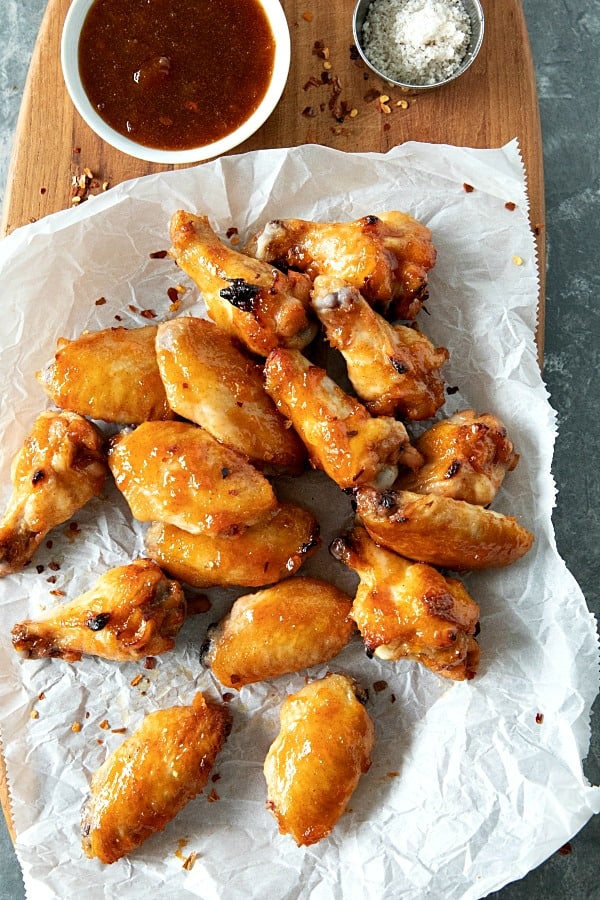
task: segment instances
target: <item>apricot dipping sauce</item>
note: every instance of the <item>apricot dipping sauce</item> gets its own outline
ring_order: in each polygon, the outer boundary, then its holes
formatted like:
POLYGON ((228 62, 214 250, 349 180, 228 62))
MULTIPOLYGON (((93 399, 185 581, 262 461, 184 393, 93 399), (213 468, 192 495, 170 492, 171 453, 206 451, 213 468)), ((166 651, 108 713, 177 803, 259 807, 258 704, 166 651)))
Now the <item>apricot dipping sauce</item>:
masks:
POLYGON ((163 150, 185 150, 206 145, 225 137, 245 122, 259 105, 268 88, 275 60, 275 40, 265 13, 258 0, 95 0, 86 17, 81 33, 78 51, 79 70, 84 89, 95 110, 113 129, 141 145, 163 150))

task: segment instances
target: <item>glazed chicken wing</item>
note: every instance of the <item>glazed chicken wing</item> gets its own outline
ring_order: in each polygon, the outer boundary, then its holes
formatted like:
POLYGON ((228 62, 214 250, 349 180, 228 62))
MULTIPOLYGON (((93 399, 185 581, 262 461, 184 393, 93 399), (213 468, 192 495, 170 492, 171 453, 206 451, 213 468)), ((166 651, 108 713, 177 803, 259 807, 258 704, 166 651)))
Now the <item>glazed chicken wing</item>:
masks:
POLYGON ((221 750, 230 728, 230 713, 222 706, 205 700, 202 694, 198 692, 191 706, 178 706, 150 713, 135 732, 114 751, 92 777, 89 797, 83 807, 81 824, 83 849, 86 855, 107 864, 113 863, 138 847, 154 833, 162 830, 206 785, 218 754, 221 750))
POLYGON ((432 418, 444 402, 444 382, 439 370, 450 355, 444 347, 436 349, 428 339, 416 329, 401 325, 392 325, 368 304, 357 289, 347 285, 338 277, 320 276, 315 279, 312 300, 313 307, 326 332, 328 342, 342 353, 347 365, 348 376, 356 392, 372 415, 399 416, 406 419, 417 420, 432 418))
POLYGON ((231 337, 211 322, 200 318, 184 317, 159 325, 156 346, 158 364, 171 408, 181 416, 202 426, 216 439, 238 451, 260 467, 267 466, 299 473, 306 459, 306 451, 298 436, 281 415, 265 391, 262 369, 242 352, 231 337))
POLYGON ((264 769, 268 792, 268 807, 276 817, 281 833, 290 835, 299 846, 309 846, 328 836, 344 812, 361 776, 369 770, 374 742, 373 724, 361 701, 366 695, 353 679, 341 674, 331 674, 322 679, 310 683, 283 702, 280 713, 281 728, 266 757, 264 769))
POLYGON ((245 251, 260 259, 307 273, 314 279, 317 275, 329 275, 338 277, 361 292, 368 302, 385 311, 394 319, 414 319, 427 298, 427 272, 435 265, 436 252, 432 242, 431 231, 406 213, 394 211, 377 215, 369 215, 349 223, 324 223, 293 219, 274 219, 249 241, 245 251))
POLYGON ((228 615, 220 623, 209 630, 209 639, 204 649, 203 662, 208 665, 223 685, 237 689, 247 684, 270 679, 328 661, 340 652, 349 641, 354 631, 354 624, 348 618, 352 602, 350 597, 329 583, 317 579, 297 577, 284 580, 269 588, 237 599, 228 615))
POLYGON ((172 246, 171 253, 179 266, 196 283, 202 294, 210 316, 223 330, 238 338, 252 352, 265 357, 276 346, 302 348, 312 340, 316 332, 316 325, 308 319, 310 279, 298 273, 284 274, 268 263, 256 260, 236 251, 222 243, 211 228, 206 216, 199 217, 185 211, 177 211, 171 219, 170 233, 172 246))
POLYGON ((533 535, 511 517, 462 501, 430 494, 420 494, 404 491, 380 491, 360 486, 355 493, 358 516, 373 540, 407 558, 459 571, 509 565, 525 555, 531 547, 534 539, 533 535))
POLYGON ((228 532, 258 522, 277 507, 276 497, 268 480, 237 453, 216 441, 208 432, 190 423, 169 421, 161 422, 155 421, 142 424, 132 431, 122 433, 113 439, 109 453, 109 464, 117 485, 125 497, 135 518, 141 521, 159 521, 172 524, 194 534, 228 532))
POLYGON ((475 675, 480 652, 474 636, 479 618, 479 608, 459 580, 444 577, 430 565, 412 562, 374 543, 363 528, 355 528, 348 537, 336 539, 331 546, 332 555, 359 573, 360 582, 350 615, 356 622, 368 651, 385 660, 413 659, 440 675, 453 680, 471 679, 475 675))
POLYGON ((84 653, 119 661, 140 660, 147 656, 155 656, 174 648, 174 639, 186 618, 186 604, 182 589, 176 582, 166 578, 157 564, 147 559, 139 559, 130 564, 112 569, 99 578, 93 588, 72 601, 51 610, 36 620, 26 620, 14 626, 12 630, 14 648, 29 658, 59 657, 70 662, 80 660, 84 653))
POLYGON ((274 583, 295 573, 320 545, 319 526, 316 520, 309 512, 295 505, 283 503, 262 522, 232 535, 192 534, 174 526, 157 522, 150 526, 145 537, 146 551, 162 568, 173 576, 195 587, 240 586, 256 587, 274 583))
POLYGON ((16 572, 26 565, 51 529, 67 520, 103 489, 107 468, 102 448, 102 438, 97 428, 81 416, 68 412, 45 411, 38 416, 22 447, 13 460, 11 469, 12 493, 0 525, 0 576, 16 572))
POLYGON ((432 493, 484 506, 492 503, 507 473, 515 468, 519 458, 503 424, 498 418, 489 414, 477 415, 476 411, 468 409, 458 413, 446 420, 438 422, 425 432, 414 443, 426 462, 417 472, 401 473, 395 487, 399 489, 420 493, 432 493))
POLYGON ((58 407, 100 420, 122 424, 138 424, 147 420, 172 418, 158 368, 154 347, 157 327, 150 325, 145 327, 128 329, 121 327, 85 333, 75 340, 60 339, 54 359, 46 368, 37 374, 37 378, 47 394, 58 407))
POLYGON ((423 462, 421 456, 411 445, 405 427, 401 422, 386 417, 372 418, 360 403, 346 394, 321 368, 314 366, 298 351, 280 349, 270 353, 265 366, 266 388, 281 412, 289 418, 307 447, 312 466, 324 470, 341 488, 352 488, 359 484, 372 484, 382 487, 391 486, 396 478, 399 466, 417 467, 423 462))

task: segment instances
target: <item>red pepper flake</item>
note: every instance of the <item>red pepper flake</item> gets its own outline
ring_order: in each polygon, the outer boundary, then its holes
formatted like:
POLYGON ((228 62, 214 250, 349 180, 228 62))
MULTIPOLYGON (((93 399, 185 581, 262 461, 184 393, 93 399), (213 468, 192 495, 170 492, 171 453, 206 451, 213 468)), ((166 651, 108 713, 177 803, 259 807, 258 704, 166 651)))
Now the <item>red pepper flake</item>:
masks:
POLYGON ((392 771, 387 773, 387 777, 389 778, 393 778, 398 777, 400 773, 397 771, 392 771))
POLYGON ((38 696, 38 700, 44 700, 46 696, 44 692, 41 692, 38 696))
POLYGON ((396 697, 394 693, 391 693, 390 696, 390 701, 391 703, 395 703, 396 701, 396 697))
POLYGON ((54 589, 50 591, 51 596, 62 597, 66 596, 66 592, 60 589, 54 589))
POLYGON ((238 235, 238 228, 236 227, 231 227, 227 229, 226 234, 226 238, 230 239, 234 236, 238 235))
POLYGON ((155 669, 156 665, 156 660, 153 656, 149 656, 145 658, 144 669, 151 670, 155 669))
POLYGON ((79 155, 81 153, 81 149, 79 146, 75 146, 74 148, 73 146, 73 152, 75 155, 79 155))
POLYGON ((138 685, 142 680, 144 676, 140 673, 139 673, 130 681, 130 685, 134 687, 138 685))
POLYGON ((222 701, 225 703, 231 702, 234 698, 234 694, 230 692, 224 692, 222 696, 222 701))
POLYGON ((167 295, 172 304, 176 304, 179 300, 179 295, 177 289, 174 287, 169 287, 167 291, 167 295))
POLYGON ((108 730, 110 729, 110 725, 107 719, 104 719, 100 724, 99 722, 99 727, 103 730, 108 730))
POLYGON ((107 301, 105 297, 100 297, 95 301, 95 305, 97 306, 101 306, 105 305, 107 301))
POLYGON ((322 83, 321 78, 317 78, 316 76, 311 76, 308 80, 303 86, 303 90, 306 91, 312 87, 319 87, 322 83))
POLYGON ((57 578, 54 574, 53 576, 50 576, 46 579, 47 583, 54 584, 57 582, 57 578))
POLYGON ((318 111, 312 106, 306 106, 302 111, 302 115, 307 118, 317 117, 318 111))
POLYGON ((54 561, 52 561, 48 564, 48 568, 53 571, 59 571, 60 569, 60 564, 54 561))
POLYGON ((40 186, 40 194, 43 195, 47 192, 47 188, 42 186, 41 188, 40 186))
POLYGON ((349 49, 350 59, 353 61, 361 59, 360 54, 355 44, 350 44, 349 49))
POLYGON ((311 11, 306 11, 302 13, 302 18, 309 23, 313 21, 314 15, 311 11))
POLYGON ((111 729, 111 733, 116 734, 122 734, 126 733, 126 727, 123 727, 119 728, 111 729))
POLYGON ((216 773, 212 775, 211 780, 214 783, 218 782, 221 778, 222 777, 220 773, 216 773))
POLYGON ((452 395, 456 394, 459 390, 459 386, 447 386, 446 388, 446 392, 448 395, 452 395))
POLYGON ((214 788, 212 788, 208 796, 207 800, 211 803, 220 800, 220 798, 218 794, 214 788))
POLYGON ((474 191, 474 187, 471 185, 467 183, 464 183, 463 186, 465 192, 469 193, 474 191))
POLYGON ((197 852, 193 850, 185 860, 182 866, 183 869, 187 871, 191 871, 196 861, 197 857, 197 852))
POLYGON ((51 549, 53 545, 53 541, 52 540, 48 540, 47 542, 46 540, 46 547, 49 549, 51 549))
POLYGON ((153 319, 157 317, 157 316, 156 312, 150 309, 145 309, 141 311, 141 316, 144 318, 149 319, 153 319))
POLYGON ((383 691, 388 688, 388 683, 384 680, 379 680, 373 683, 373 688, 377 694, 383 691))
POLYGON ((211 601, 207 596, 200 594, 190 597, 188 600, 187 609, 188 615, 194 615, 208 612, 211 608, 211 601))
POLYGON ((123 321, 122 320, 122 316, 118 315, 120 314, 115 314, 114 319, 119 322, 123 321))
POLYGON ((544 716, 542 713, 538 712, 535 718, 536 724, 540 725, 542 724, 544 720, 544 716))
POLYGON ((324 52, 325 48, 325 44, 323 40, 316 40, 313 45, 312 51, 313 55, 319 56, 321 58, 325 58, 324 52))
POLYGON ((78 523, 74 521, 69 524, 69 531, 70 531, 74 533, 80 533, 80 529, 78 523))
POLYGON ((516 203, 515 203, 511 201, 505 203, 505 208, 510 211, 514 211, 516 208, 516 203))
POLYGON ((184 102, 184 108, 193 112, 199 112, 199 106, 197 102, 193 100, 188 100, 184 102))
POLYGON ((130 311, 134 313, 138 313, 139 311, 139 310, 135 305, 131 304, 129 304, 128 307, 130 311))
POLYGON ((568 842, 562 846, 558 851, 559 855, 564 856, 570 855, 572 853, 573 849, 572 844, 568 842))
POLYGON ((544 227, 543 224, 538 223, 534 225, 533 229, 534 235, 539 236, 543 230, 544 227))
POLYGON ((161 250, 157 251, 154 251, 149 254, 149 258, 154 259, 163 259, 167 257, 168 255, 168 251, 166 250, 161 250))
POLYGON ((39 575, 40 574, 44 571, 45 567, 42 565, 38 564, 37 566, 36 564, 36 571, 39 575))

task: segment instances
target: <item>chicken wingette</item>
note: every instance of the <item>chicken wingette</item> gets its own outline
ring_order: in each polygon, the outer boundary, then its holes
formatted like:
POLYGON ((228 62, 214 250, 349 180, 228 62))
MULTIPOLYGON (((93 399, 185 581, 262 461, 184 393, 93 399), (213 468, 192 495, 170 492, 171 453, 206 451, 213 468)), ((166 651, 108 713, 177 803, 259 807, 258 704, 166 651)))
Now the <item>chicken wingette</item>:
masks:
POLYGON ((479 648, 474 638, 479 618, 479 608, 459 580, 445 577, 430 565, 410 561, 372 542, 363 528, 357 527, 347 537, 335 539, 331 547, 332 555, 356 571, 361 579, 350 614, 357 624, 367 651, 384 660, 413 659, 445 678, 456 680, 472 679, 475 675, 479 658, 479 648))
POLYGON ((265 390, 262 368, 248 357, 228 334, 206 319, 181 317, 162 324, 158 327, 156 346, 158 364, 170 406, 179 415, 200 425, 218 440, 244 455, 255 465, 299 474, 306 460, 306 451, 299 437, 280 414, 265 390))
POLYGON ((154 349, 157 327, 151 325, 132 329, 120 327, 85 333, 75 340, 60 339, 54 360, 36 376, 45 391, 57 406, 98 420, 127 425, 138 424, 147 420, 173 418, 160 375, 154 349))
POLYGON ((192 534, 172 525, 158 522, 152 524, 145 535, 146 553, 172 576, 198 588, 217 586, 239 586, 256 587, 274 583, 295 573, 300 567, 320 546, 318 522, 309 512, 294 504, 282 503, 266 519, 235 534, 192 534))
POLYGON ((231 721, 229 711, 221 705, 206 700, 201 693, 197 693, 191 706, 177 706, 149 713, 137 730, 114 751, 92 777, 89 797, 83 807, 81 823, 82 845, 86 856, 111 864, 137 848, 154 833, 163 829, 207 784, 212 769, 229 732, 231 721))
POLYGON ((139 559, 129 564, 111 569, 99 578, 91 589, 73 600, 48 611, 35 620, 25 620, 15 625, 12 630, 13 647, 28 658, 57 657, 73 662, 80 660, 83 654, 121 661, 139 660, 149 656, 156 656, 172 649, 177 635, 186 618, 186 602, 182 589, 176 581, 166 578, 158 565, 147 559, 139 559))
POLYGON ((374 725, 363 704, 365 693, 353 679, 341 674, 330 674, 324 678, 310 683, 284 701, 280 713, 281 725, 279 734, 269 749, 264 766, 268 792, 267 805, 277 820, 280 832, 291 836, 299 846, 310 846, 329 835, 342 815, 363 774, 369 770, 374 742, 374 725))
POLYGON ((171 524, 195 534, 232 532, 259 521, 276 508, 277 500, 268 480, 236 452, 222 445, 207 432, 193 424, 175 421, 142 423, 133 431, 121 433, 113 439, 109 452, 109 464, 117 486, 124 495, 135 518, 141 521, 159 521, 171 524))
POLYGON ((297 577, 287 579, 269 588, 237 599, 228 615, 219 623, 211 627, 202 658, 223 685, 237 689, 245 685, 270 679, 328 661, 338 654, 349 641, 354 631, 354 623, 348 618, 352 602, 350 597, 330 583, 313 578, 297 577))
POLYGON ((304 348, 316 335, 317 325, 310 320, 309 288, 311 283, 307 276, 297 273, 285 274, 269 263, 251 258, 224 244, 213 231, 206 216, 199 216, 180 210, 171 218, 170 233, 172 245, 171 254, 179 266, 195 283, 200 290, 210 316, 219 327, 236 337, 253 353, 264 357, 277 346, 304 348))
POLYGON ((358 516, 373 540, 407 558, 459 571, 509 565, 528 553, 535 537, 512 517, 463 501, 435 495, 392 490, 380 491, 360 486, 355 493, 358 516))
POLYGON ((0 525, 0 576, 19 571, 28 563, 51 529, 66 521, 92 498, 100 494, 108 471, 102 445, 102 436, 94 425, 78 414, 69 412, 45 411, 37 417, 21 448, 14 457, 11 468, 12 493, 0 525))

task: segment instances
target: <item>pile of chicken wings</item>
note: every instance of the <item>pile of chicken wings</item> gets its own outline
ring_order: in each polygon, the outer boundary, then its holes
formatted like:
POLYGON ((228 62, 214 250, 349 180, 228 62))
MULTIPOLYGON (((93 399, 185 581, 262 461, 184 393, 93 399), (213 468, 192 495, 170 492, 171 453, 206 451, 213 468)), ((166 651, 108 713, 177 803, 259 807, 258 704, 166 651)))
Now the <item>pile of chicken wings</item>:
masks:
MULTIPOLYGON (((434 346, 415 322, 428 297, 428 273, 437 258, 429 229, 404 212, 389 212, 339 224, 279 218, 268 223, 240 251, 219 238, 205 217, 178 210, 170 222, 171 258, 197 285, 210 319, 185 316, 138 328, 117 327, 60 340, 54 357, 36 377, 55 407, 40 414, 12 464, 12 494, 0 526, 0 575, 10 575, 26 567, 51 529, 67 520, 113 478, 136 520, 146 523, 145 556, 104 573, 88 591, 34 619, 15 624, 13 647, 27 658, 59 657, 73 663, 87 653, 118 661, 138 660, 172 650, 188 612, 183 584, 198 588, 221 586, 256 589, 236 599, 225 619, 209 628, 200 658, 224 687, 235 689, 330 661, 352 640, 362 639, 368 655, 387 660, 413 659, 447 679, 469 680, 477 674, 479 610, 459 576, 469 570, 512 564, 530 550, 534 537, 514 518, 489 509, 506 475, 519 460, 505 427, 492 413, 466 409, 443 419, 445 348, 434 346), (322 471, 355 500, 356 525, 331 543, 330 554, 357 573, 359 582, 354 598, 324 580, 295 575, 321 544, 319 524, 311 511, 277 498, 273 475, 301 476, 309 466, 322 471), (341 385, 322 366, 323 346, 342 355, 347 378, 341 385), (417 438, 410 435, 411 424, 435 420, 417 438), (113 435, 106 439, 100 423, 111 423, 113 435)), ((81 822, 84 853, 109 864, 131 852, 203 789, 232 724, 229 710, 198 693, 192 705, 153 712, 94 775, 81 822)), ((265 760, 266 801, 280 828, 302 846, 329 835, 371 759, 375 736, 362 687, 344 673, 310 681, 281 705, 281 729, 265 760)))

